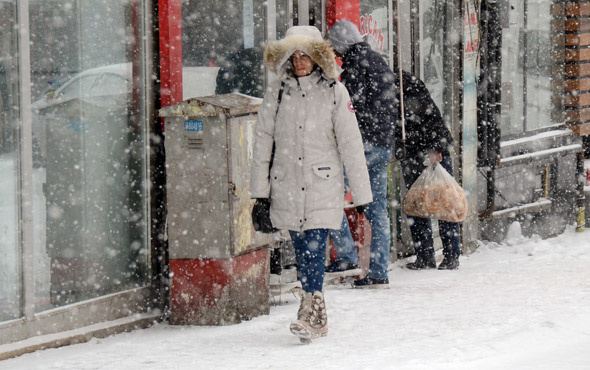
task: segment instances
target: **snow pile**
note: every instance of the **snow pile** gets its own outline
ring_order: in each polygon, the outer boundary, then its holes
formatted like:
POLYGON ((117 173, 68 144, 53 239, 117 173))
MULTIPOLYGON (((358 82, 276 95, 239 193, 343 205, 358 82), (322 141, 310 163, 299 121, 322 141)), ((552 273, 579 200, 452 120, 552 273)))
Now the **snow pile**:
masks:
POLYGON ((546 240, 523 237, 518 224, 513 224, 503 244, 482 242, 474 254, 461 257, 461 268, 456 271, 412 271, 401 268, 407 261, 403 260, 391 265, 391 290, 353 290, 346 286, 328 286, 325 290, 330 330, 328 337, 316 340, 310 345, 302 345, 288 330, 289 323, 295 317, 298 304, 294 296, 284 295, 281 305, 272 306, 270 315, 237 325, 222 327, 176 327, 165 324, 88 343, 39 352, 0 362, 0 369, 272 369, 526 369, 590 369, 590 231, 577 234, 571 226, 560 236, 546 240))

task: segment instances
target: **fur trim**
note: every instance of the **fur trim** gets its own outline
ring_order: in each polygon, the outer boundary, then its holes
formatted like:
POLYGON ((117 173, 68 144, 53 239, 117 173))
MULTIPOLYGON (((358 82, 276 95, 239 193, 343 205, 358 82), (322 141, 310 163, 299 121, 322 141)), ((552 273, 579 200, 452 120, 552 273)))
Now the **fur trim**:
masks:
POLYGON ((265 47, 264 56, 265 65, 273 72, 277 74, 281 78, 287 77, 292 69, 289 59, 296 50, 301 50, 311 57, 311 58, 322 70, 325 76, 331 79, 337 79, 341 71, 335 60, 335 54, 329 41, 325 40, 315 40, 308 37, 298 35, 288 37, 282 40, 269 42, 265 47))

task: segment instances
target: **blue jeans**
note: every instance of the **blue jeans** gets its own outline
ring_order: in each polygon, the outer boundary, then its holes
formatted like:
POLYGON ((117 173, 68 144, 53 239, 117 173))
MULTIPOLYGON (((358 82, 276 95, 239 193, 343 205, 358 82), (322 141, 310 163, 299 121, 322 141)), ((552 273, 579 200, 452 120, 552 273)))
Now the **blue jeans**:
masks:
POLYGON ((301 232, 293 231, 289 231, 294 247, 298 270, 300 274, 300 280, 304 291, 308 293, 313 293, 317 291, 322 291, 324 278, 326 241, 328 234, 328 229, 312 229, 301 232))
POLYGON ((335 263, 344 264, 359 264, 359 259, 354 245, 354 241, 350 229, 346 214, 344 214, 341 226, 341 228, 337 230, 329 230, 329 234, 331 238, 337 253, 337 258, 335 263))
MULTIPOLYGON (((413 241, 416 255, 422 258, 428 259, 434 256, 434 250, 431 220, 429 219, 408 216, 408 220, 413 241)), ((459 223, 443 221, 438 221, 440 235, 443 247, 443 255, 457 258, 461 255, 460 240, 460 227, 459 223)), ((408 190, 421 174, 425 167, 421 162, 423 158, 418 159, 419 158, 409 158, 403 161, 403 171, 404 181, 408 190)), ((444 155, 441 164, 449 174, 453 175, 452 161, 449 155, 444 155)))
POLYGON ((371 225, 371 246, 370 263, 368 275, 371 278, 383 279, 388 277, 388 267, 390 254, 391 236, 390 221, 388 211, 387 193, 388 179, 388 166, 391 161, 392 153, 392 148, 386 147, 379 147, 364 143, 365 156, 369 174, 373 198, 373 202, 367 205, 364 213, 371 225))

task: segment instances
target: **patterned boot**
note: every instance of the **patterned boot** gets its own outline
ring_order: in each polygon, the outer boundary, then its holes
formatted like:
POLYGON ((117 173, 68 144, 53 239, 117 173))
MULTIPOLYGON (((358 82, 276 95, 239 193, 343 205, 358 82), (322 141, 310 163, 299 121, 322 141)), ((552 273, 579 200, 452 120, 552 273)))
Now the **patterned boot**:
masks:
POLYGON ((312 294, 301 290, 300 299, 300 305, 297 314, 297 321, 292 323, 290 326, 290 331, 297 336, 302 339, 311 337, 311 334, 309 330, 309 318, 311 314, 311 308, 312 294))
POLYGON ((297 321, 291 324, 290 329, 292 333, 298 336, 303 343, 310 343, 312 339, 318 338, 327 335, 328 330, 327 319, 327 315, 324 297, 322 292, 316 291, 313 295, 310 293, 302 293, 302 296, 298 313, 298 317, 297 321))

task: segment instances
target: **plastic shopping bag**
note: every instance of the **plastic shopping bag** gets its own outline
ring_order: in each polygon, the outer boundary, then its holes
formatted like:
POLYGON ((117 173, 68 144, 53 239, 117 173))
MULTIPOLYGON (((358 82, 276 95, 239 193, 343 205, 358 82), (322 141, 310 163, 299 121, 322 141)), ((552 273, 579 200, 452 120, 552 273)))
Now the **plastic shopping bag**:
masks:
POLYGON ((403 209, 408 216, 412 216, 435 219, 452 222, 460 222, 464 220, 467 214, 468 206, 466 197, 463 189, 447 171, 439 164, 429 165, 418 178, 409 190, 404 198, 403 209))

